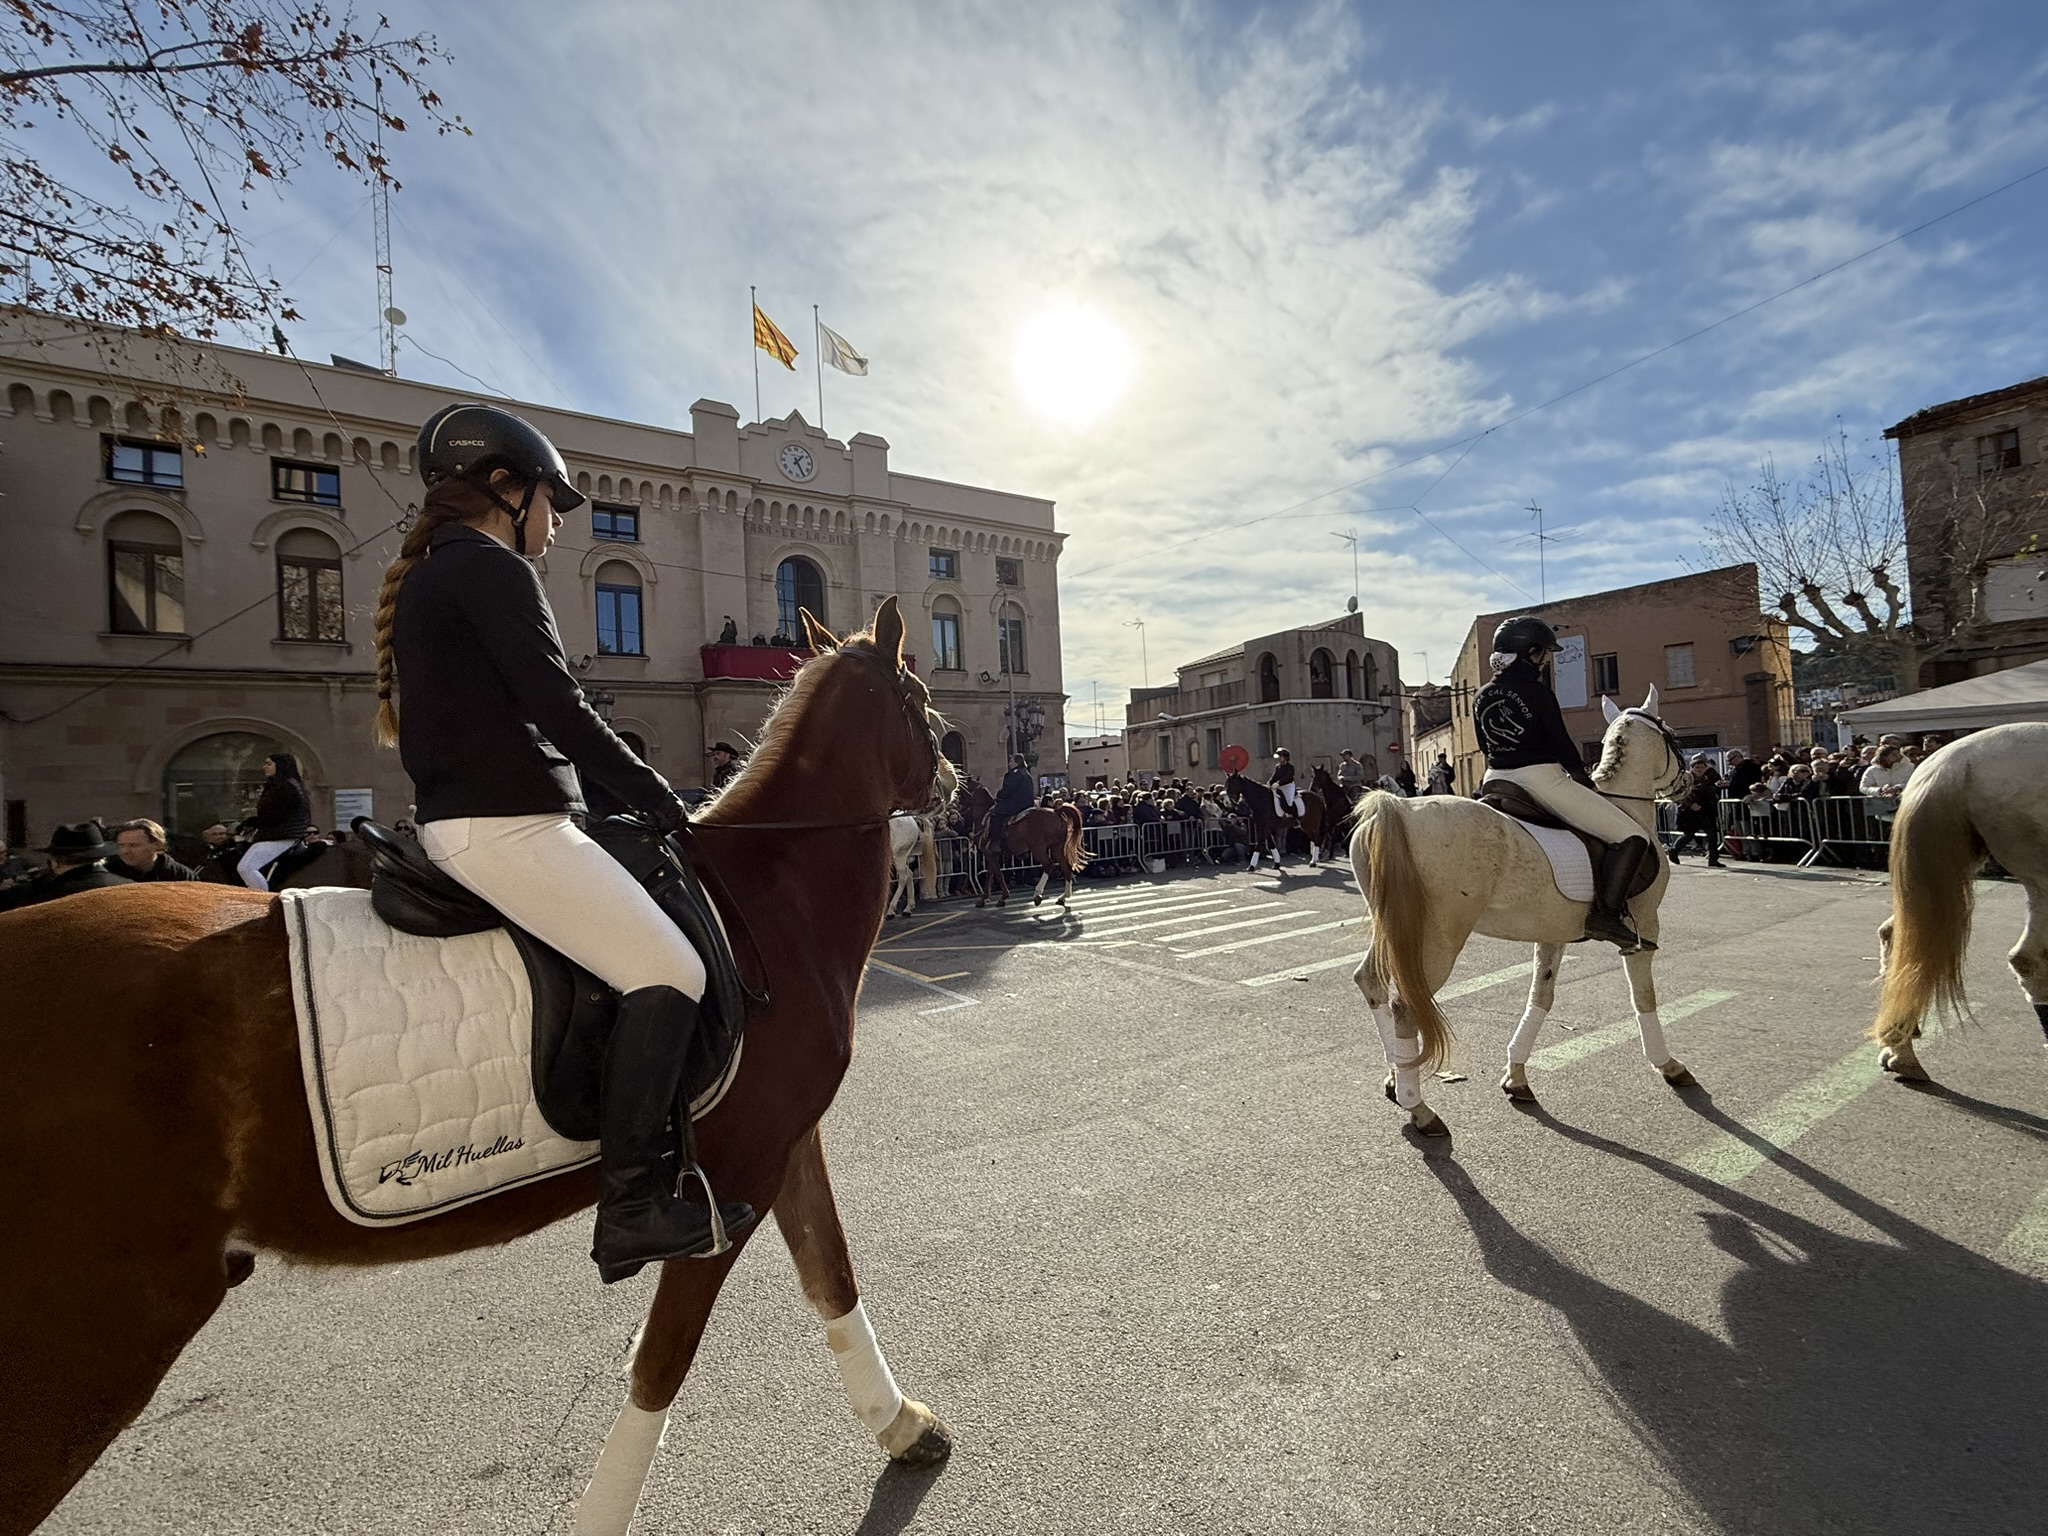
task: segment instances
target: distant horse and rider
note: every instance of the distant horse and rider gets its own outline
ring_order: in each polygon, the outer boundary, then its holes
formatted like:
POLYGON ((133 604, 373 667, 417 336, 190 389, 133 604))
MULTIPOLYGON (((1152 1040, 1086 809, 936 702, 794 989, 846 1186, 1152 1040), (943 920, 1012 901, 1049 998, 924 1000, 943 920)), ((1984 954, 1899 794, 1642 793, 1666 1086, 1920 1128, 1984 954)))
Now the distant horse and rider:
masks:
POLYGON ((1019 856, 1039 865, 1039 876, 1033 895, 1033 906, 1042 903, 1049 880, 1057 873, 1063 880, 1059 906, 1069 906, 1075 878, 1091 859, 1084 847, 1082 812, 1070 802, 1049 808, 1036 805, 1036 792, 1023 757, 1012 755, 1000 792, 994 797, 979 783, 970 783, 960 794, 961 809, 988 872, 978 892, 977 907, 986 906, 989 882, 995 886, 998 908, 1006 906, 1009 889, 1006 865, 1019 856))
POLYGON ((1310 867, 1320 864, 1325 833, 1335 822, 1321 793, 1299 790, 1289 748, 1275 750, 1275 767, 1264 785, 1243 776, 1251 756, 1243 746, 1233 744, 1222 749, 1217 762, 1226 772, 1226 788, 1246 810, 1246 836, 1251 848, 1249 868, 1256 871, 1261 857, 1269 858, 1275 871, 1282 869, 1287 835, 1298 828, 1308 842, 1310 867))

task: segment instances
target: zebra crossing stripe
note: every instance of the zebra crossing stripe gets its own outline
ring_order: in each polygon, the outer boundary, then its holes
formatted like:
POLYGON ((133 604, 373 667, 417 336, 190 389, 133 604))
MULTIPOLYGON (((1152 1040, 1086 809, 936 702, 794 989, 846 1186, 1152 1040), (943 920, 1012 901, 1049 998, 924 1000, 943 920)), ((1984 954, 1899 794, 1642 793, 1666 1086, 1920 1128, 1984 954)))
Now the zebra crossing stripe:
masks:
MULTIPOLYGON (((1266 925, 1300 916, 1299 909, 1284 909, 1270 915, 1217 925, 1162 937, 1159 942, 1178 943, 1197 938, 1247 927, 1266 925)), ((1244 907, 1198 915, 1205 919, 1220 916, 1234 916, 1238 913, 1259 908, 1244 907)))
MULTIPOLYGON (((1165 918, 1154 918, 1149 914, 1136 914, 1151 920, 1088 931, 1090 937, 1101 938, 1184 923, 1204 921, 1241 912, 1271 908, 1280 909, 1272 916, 1255 919, 1254 922, 1271 922, 1298 915, 1295 911, 1287 909, 1281 903, 1261 903, 1254 906, 1192 911, 1165 918)), ((1170 935, 1173 940, 1194 936, 1190 934, 1170 935)), ((1198 933, 1223 931, 1219 929, 1202 929, 1198 933)), ((1241 923, 1227 926, 1246 926, 1241 923)))
MULTIPOLYGON (((1547 1071, 1556 1070, 1629 1040, 1639 1038, 1639 1029, 1634 1019, 1630 1019, 1602 1027, 1537 1050, 1530 1058, 1529 1067, 1547 1071)), ((1734 998, 1737 994, 1731 991, 1706 989, 1665 1005, 1659 1011, 1660 1021, 1669 1024, 1734 998)))
POLYGON ((1193 950, 1175 950, 1174 953, 1184 958, 1189 958, 1231 951, 1314 934, 1347 926, 1356 926, 1358 919, 1347 918, 1273 934, 1254 937, 1193 950))
POLYGON ((2004 1240, 2004 1250, 2012 1257, 2040 1269, 2048 1270, 2048 1187, 2044 1187, 2036 1196, 2025 1214, 2004 1240))
POLYGON ((1070 921, 1112 923, 1145 913, 1156 913, 1194 906, 1217 906, 1227 904, 1232 898, 1226 894, 1199 895, 1186 894, 1162 897, 1140 903, 1134 902, 1108 912, 1076 907, 1047 912, 1044 908, 1006 916, 1005 920, 1012 924, 1028 925, 1070 921))

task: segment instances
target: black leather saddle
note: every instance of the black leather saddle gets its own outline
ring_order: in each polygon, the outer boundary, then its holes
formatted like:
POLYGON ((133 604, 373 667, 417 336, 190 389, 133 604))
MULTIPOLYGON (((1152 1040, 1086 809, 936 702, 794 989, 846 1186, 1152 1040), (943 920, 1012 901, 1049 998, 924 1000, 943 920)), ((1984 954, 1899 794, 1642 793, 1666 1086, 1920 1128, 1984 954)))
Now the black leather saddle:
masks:
MULTIPOLYGON (((619 999, 616 990, 518 926, 433 864, 416 840, 361 817, 352 824, 371 852, 371 901, 379 917, 399 931, 430 937, 451 937, 505 927, 522 957, 533 993, 532 1071, 537 1104, 550 1127, 567 1139, 587 1141, 599 1137, 598 1088, 619 999)), ((741 1044, 749 1006, 767 1001, 744 987, 726 935, 698 878, 674 842, 626 818, 609 818, 587 829, 655 898, 705 960, 708 983, 678 1096, 700 1115, 713 1091, 724 1081, 741 1044)))
MULTIPOLYGON (((1567 823, 1512 781, 1489 780, 1481 782, 1480 803, 1514 820, 1533 826, 1570 831, 1586 846, 1596 876, 1608 846, 1605 842, 1567 823)), ((1645 859, 1630 890, 1630 896, 1640 894, 1656 881, 1661 864, 1659 859, 1645 859)))

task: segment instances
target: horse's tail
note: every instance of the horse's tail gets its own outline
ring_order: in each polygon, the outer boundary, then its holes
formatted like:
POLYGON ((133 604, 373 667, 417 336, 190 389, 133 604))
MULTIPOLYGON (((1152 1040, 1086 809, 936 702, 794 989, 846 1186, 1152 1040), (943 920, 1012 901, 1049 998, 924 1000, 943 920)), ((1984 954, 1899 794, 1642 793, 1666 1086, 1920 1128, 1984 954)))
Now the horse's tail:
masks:
POLYGON ((1974 899, 1973 877, 1988 852, 1971 819, 1968 801, 1968 762, 1938 754, 1914 776, 1902 797, 1892 833, 1889 861, 1893 891, 1890 945, 1877 1017, 1870 1030, 1872 1038, 1893 1046, 1913 1037, 1930 1007, 1940 1015, 1960 1018, 1967 1010, 1963 977, 1974 899))
POLYGON ((1352 846, 1354 868, 1361 850, 1367 852, 1365 893, 1374 923, 1366 964, 1380 987, 1398 993, 1418 1028, 1422 1047, 1421 1070, 1432 1070, 1446 1059, 1450 1042, 1449 1026, 1438 1008, 1424 971, 1423 954, 1430 914, 1428 892, 1415 859, 1406 822, 1406 804, 1400 796, 1375 790, 1361 799, 1352 846))
POLYGON ((938 865, 937 844, 934 818, 920 815, 918 822, 920 833, 920 852, 919 895, 928 902, 938 898, 938 865))
POLYGON ((1067 868, 1078 872, 1091 860, 1083 842, 1083 817, 1079 808, 1071 803, 1063 803, 1055 807, 1065 830, 1063 853, 1067 868))

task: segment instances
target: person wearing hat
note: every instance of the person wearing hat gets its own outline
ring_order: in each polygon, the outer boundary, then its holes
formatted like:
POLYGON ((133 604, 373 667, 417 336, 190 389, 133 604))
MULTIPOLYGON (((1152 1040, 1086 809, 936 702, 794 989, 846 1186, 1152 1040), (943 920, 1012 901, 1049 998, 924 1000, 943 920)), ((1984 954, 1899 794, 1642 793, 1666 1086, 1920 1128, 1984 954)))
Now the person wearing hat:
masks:
POLYGON ((710 750, 713 766, 712 789, 721 789, 736 776, 744 765, 744 759, 739 750, 721 739, 710 750))
POLYGON ((1596 874, 1594 899, 1586 936, 1616 944, 1624 955, 1655 946, 1636 934, 1628 911, 1629 891, 1644 861, 1657 852, 1636 820, 1599 793, 1565 725, 1557 698, 1540 671, 1544 658, 1562 648, 1551 625, 1533 615, 1505 620, 1495 631, 1490 660, 1496 675, 1474 697, 1471 716, 1487 765, 1485 781, 1510 781, 1569 825, 1607 845, 1596 874))
POLYGON ((1282 747, 1275 751, 1276 765, 1267 782, 1274 791, 1276 804, 1285 815, 1297 818, 1303 813, 1296 781, 1296 769, 1292 763, 1290 750, 1282 747))
POLYGON ((687 819, 683 800, 596 713, 569 669, 553 612, 533 562, 546 554, 566 515, 584 502, 554 444, 531 424, 500 407, 473 403, 447 406, 422 425, 416 450, 423 504, 383 580, 374 622, 378 743, 397 747, 415 788, 419 846, 444 873, 622 994, 600 1076, 600 1189, 591 1253, 605 1284, 629 1277, 651 1262, 718 1252, 719 1221, 728 1239, 752 1227, 757 1213, 742 1201, 717 1204, 702 1169, 669 1162, 679 1141, 689 1146, 688 1111, 678 1096, 707 981, 703 959, 645 888, 572 819, 587 812, 582 781, 594 780, 656 833, 669 834, 687 819), (678 1195, 685 1180, 706 1199, 678 1195))
POLYGON ((49 845, 42 850, 49 858, 49 875, 0 892, 0 911, 13 910, 89 890, 124 887, 131 882, 104 869, 101 862, 116 851, 98 820, 56 827, 49 845))

